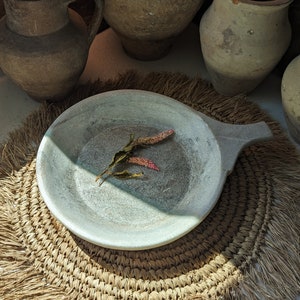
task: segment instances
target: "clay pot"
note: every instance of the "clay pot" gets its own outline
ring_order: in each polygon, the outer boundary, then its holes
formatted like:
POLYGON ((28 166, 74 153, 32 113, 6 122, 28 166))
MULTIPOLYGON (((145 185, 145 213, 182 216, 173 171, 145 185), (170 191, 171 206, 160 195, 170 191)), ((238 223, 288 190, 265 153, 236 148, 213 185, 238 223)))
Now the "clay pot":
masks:
POLYGON ((258 86, 263 80, 276 66, 286 51, 290 43, 291 37, 291 29, 288 17, 288 9, 293 0, 271 0, 267 1, 239 0, 214 0, 212 4, 205 13, 202 18, 200 24, 200 38, 203 56, 204 60, 214 88, 221 94, 231 96, 241 93, 248 93, 258 86))
POLYGON ((300 144, 300 86, 299 82, 300 74, 300 54, 290 62, 283 75, 281 88, 282 100, 283 107, 288 128, 291 135, 295 140, 297 142, 300 144))
POLYGON ((102 0, 95 1, 96 7, 89 31, 86 30, 86 26, 82 27, 82 19, 73 11, 68 8, 68 4, 73 0, 34 0, 27 1, 17 0, 4 0, 6 16, 1 19, 0 24, 0 66, 2 71, 34 99, 40 101, 45 100, 58 101, 64 98, 75 86, 85 66, 88 55, 89 47, 95 36, 102 19, 102 0))
POLYGON ((192 20, 201 6, 204 0, 188 0, 184 1, 180 0, 161 1, 157 0, 149 1, 142 0, 138 1, 126 0, 122 1, 114 0, 105 1, 104 12, 104 17, 106 21, 117 34, 120 38, 124 49, 129 56, 142 60, 154 60, 162 57, 168 53, 175 37, 185 29, 192 20))

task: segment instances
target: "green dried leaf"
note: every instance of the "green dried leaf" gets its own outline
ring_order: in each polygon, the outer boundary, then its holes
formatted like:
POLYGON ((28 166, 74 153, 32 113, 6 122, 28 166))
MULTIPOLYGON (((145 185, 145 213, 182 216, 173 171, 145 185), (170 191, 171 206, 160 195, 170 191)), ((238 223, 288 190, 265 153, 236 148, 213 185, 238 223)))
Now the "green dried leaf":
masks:
POLYGON ((109 166, 108 169, 110 169, 121 163, 126 161, 130 156, 130 152, 127 152, 122 150, 118 152, 117 152, 114 156, 112 161, 109 166))
POLYGON ((115 154, 111 162, 107 168, 100 174, 96 177, 96 181, 98 181, 103 175, 107 174, 111 174, 111 172, 110 172, 114 167, 123 162, 126 162, 131 155, 133 149, 132 144, 134 140, 134 135, 132 134, 131 133, 129 141, 125 147, 121 150, 116 153, 115 154))
POLYGON ((114 171, 111 175, 119 179, 128 179, 139 178, 143 176, 143 173, 142 172, 138 173, 132 173, 127 170, 123 170, 125 171, 115 172, 114 171))

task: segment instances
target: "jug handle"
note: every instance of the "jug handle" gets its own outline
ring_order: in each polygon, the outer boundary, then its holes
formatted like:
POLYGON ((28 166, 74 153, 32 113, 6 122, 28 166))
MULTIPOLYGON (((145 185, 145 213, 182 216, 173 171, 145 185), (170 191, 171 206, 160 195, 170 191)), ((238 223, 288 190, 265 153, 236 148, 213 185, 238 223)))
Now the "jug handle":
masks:
POLYGON ((88 42, 89 46, 90 46, 94 39, 96 35, 101 24, 103 18, 104 0, 94 0, 95 6, 95 10, 90 23, 88 27, 88 42))

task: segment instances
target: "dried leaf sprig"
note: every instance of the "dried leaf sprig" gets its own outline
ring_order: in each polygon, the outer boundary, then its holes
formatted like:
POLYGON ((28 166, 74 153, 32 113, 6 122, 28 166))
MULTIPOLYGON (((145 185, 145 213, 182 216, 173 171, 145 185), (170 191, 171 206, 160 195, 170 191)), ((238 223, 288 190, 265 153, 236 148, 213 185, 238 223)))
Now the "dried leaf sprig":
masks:
POLYGON ((156 144, 164 140, 175 133, 176 132, 172 129, 170 129, 159 133, 159 134, 153 136, 145 137, 140 137, 132 141, 131 147, 132 146, 134 147, 139 146, 143 146, 156 144))
POLYGON ((130 136, 129 142, 119 151, 114 155, 112 160, 108 167, 101 173, 96 177, 96 181, 103 178, 104 175, 111 176, 121 179, 125 179, 138 178, 143 176, 143 172, 137 173, 132 173, 127 170, 120 171, 118 172, 113 170, 116 166, 122 163, 130 163, 145 167, 154 170, 159 171, 158 166, 151 160, 146 158, 133 156, 134 154, 134 150, 139 147, 143 147, 156 144, 164 140, 174 134, 176 132, 172 129, 170 129, 153 136, 145 137, 140 137, 134 140, 134 136, 132 133, 130 136))
POLYGON ((159 171, 159 169, 158 167, 154 162, 149 159, 141 157, 131 157, 126 161, 129 163, 135 164, 141 166, 146 167, 153 170, 159 171))

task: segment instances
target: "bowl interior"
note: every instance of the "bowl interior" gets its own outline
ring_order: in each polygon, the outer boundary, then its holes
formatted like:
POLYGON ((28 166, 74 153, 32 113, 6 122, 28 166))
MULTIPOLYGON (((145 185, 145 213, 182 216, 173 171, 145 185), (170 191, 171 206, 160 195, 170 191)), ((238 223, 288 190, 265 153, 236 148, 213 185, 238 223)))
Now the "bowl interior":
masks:
POLYGON ((224 178, 221 168, 221 156, 218 142, 206 122, 190 108, 170 98, 155 93, 133 90, 122 90, 99 94, 84 100, 64 112, 51 126, 46 133, 39 148, 37 159, 37 177, 41 194, 50 211, 68 228, 79 237, 95 244, 111 248, 133 250, 153 248, 170 242, 184 235, 200 223, 212 209, 218 199, 224 178), (121 180, 110 176, 99 186, 95 179, 110 163, 114 154, 127 144, 132 133, 135 137, 152 135, 168 129, 175 129, 175 134, 161 143, 139 149, 135 155, 151 159, 161 169, 157 171, 138 166, 126 164, 121 168, 132 172, 144 172, 143 178, 121 180))

